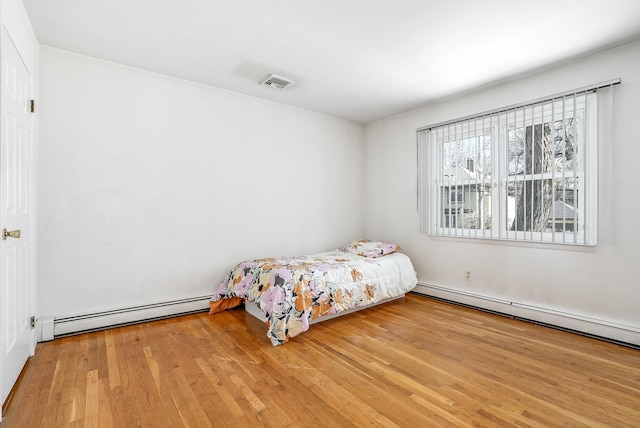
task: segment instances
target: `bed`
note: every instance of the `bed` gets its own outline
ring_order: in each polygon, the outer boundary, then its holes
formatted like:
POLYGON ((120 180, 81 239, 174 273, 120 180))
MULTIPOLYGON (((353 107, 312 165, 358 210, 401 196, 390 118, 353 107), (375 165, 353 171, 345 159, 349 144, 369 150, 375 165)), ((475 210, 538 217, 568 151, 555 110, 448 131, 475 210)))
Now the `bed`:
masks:
POLYGON ((326 319, 401 297, 414 288, 417 282, 415 271, 409 257, 400 252, 398 245, 366 240, 357 240, 346 244, 334 251, 295 257, 270 258, 242 261, 228 274, 212 295, 209 312, 213 314, 245 303, 249 313, 262 319, 267 324, 267 336, 275 347, 284 343, 308 329, 310 325, 321 318, 326 319))

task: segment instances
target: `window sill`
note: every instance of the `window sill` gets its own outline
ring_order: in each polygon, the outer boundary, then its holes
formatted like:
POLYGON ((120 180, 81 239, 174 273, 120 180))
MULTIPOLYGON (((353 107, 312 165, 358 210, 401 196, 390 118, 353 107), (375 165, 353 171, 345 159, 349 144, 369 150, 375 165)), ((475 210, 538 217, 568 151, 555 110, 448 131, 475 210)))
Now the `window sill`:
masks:
POLYGON ((590 253, 595 253, 597 244, 587 244, 552 242, 526 241, 517 241, 499 238, 466 237, 453 235, 449 236, 442 235, 426 234, 431 239, 437 241, 463 243, 467 244, 490 245, 505 246, 554 250, 590 253))

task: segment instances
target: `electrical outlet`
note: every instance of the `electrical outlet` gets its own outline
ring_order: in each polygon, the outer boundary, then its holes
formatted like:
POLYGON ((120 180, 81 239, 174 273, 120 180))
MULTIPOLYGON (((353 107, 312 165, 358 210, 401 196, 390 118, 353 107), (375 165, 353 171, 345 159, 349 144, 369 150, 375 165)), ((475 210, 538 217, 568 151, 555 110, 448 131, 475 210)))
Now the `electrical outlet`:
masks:
POLYGON ((471 281, 471 272, 470 270, 466 270, 465 273, 465 280, 467 281, 471 281))

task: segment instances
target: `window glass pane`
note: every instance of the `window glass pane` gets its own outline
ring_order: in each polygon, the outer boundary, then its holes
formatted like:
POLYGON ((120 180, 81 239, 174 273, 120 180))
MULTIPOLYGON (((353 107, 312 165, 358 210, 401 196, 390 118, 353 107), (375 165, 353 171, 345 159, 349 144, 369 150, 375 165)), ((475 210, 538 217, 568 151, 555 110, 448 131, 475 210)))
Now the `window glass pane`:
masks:
POLYGON ((511 206, 509 211, 512 216, 508 220, 507 228, 512 231, 524 231, 541 232, 545 231, 548 217, 553 204, 552 191, 552 181, 548 179, 534 179, 530 180, 523 180, 510 183, 509 190, 511 206))
POLYGON ((576 143, 576 138, 575 131, 577 123, 576 119, 570 118, 563 121, 558 121, 554 122, 554 143, 553 147, 554 151, 556 171, 562 172, 563 171, 570 172, 574 170, 576 143))
POLYGON ((464 135, 474 131, 474 127, 479 130, 483 131, 482 120, 477 123, 465 123, 454 132, 450 132, 451 137, 461 137, 451 141, 447 141, 442 144, 442 176, 438 179, 441 184, 440 199, 439 227, 468 230, 475 229, 486 229, 491 227, 491 217, 490 213, 491 201, 491 135, 483 135, 464 138, 464 135))
POLYGON ((579 178, 568 177, 570 178, 556 178, 554 181, 554 201, 548 217, 547 232, 573 232, 578 230, 578 221, 579 217, 578 206, 578 192, 579 178))
POLYGON ((509 155, 509 176, 513 177, 513 181, 508 181, 507 188, 507 193, 512 200, 513 206, 508 211, 513 215, 507 219, 507 229, 514 231, 526 231, 541 232, 545 230, 550 210, 553 203, 553 188, 551 179, 542 179, 547 173, 552 173, 554 156, 554 144, 551 124, 543 123, 514 129, 509 132, 509 155))

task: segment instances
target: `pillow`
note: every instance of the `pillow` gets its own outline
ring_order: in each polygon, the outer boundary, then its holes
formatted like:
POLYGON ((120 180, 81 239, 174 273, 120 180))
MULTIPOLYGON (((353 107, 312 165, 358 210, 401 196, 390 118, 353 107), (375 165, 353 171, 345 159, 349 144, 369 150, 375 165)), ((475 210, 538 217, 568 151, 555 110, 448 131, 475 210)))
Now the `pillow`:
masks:
POLYGON ((348 252, 365 257, 380 257, 394 252, 397 250, 402 249, 397 245, 377 241, 363 240, 354 240, 342 246, 338 249, 339 251, 348 252))

